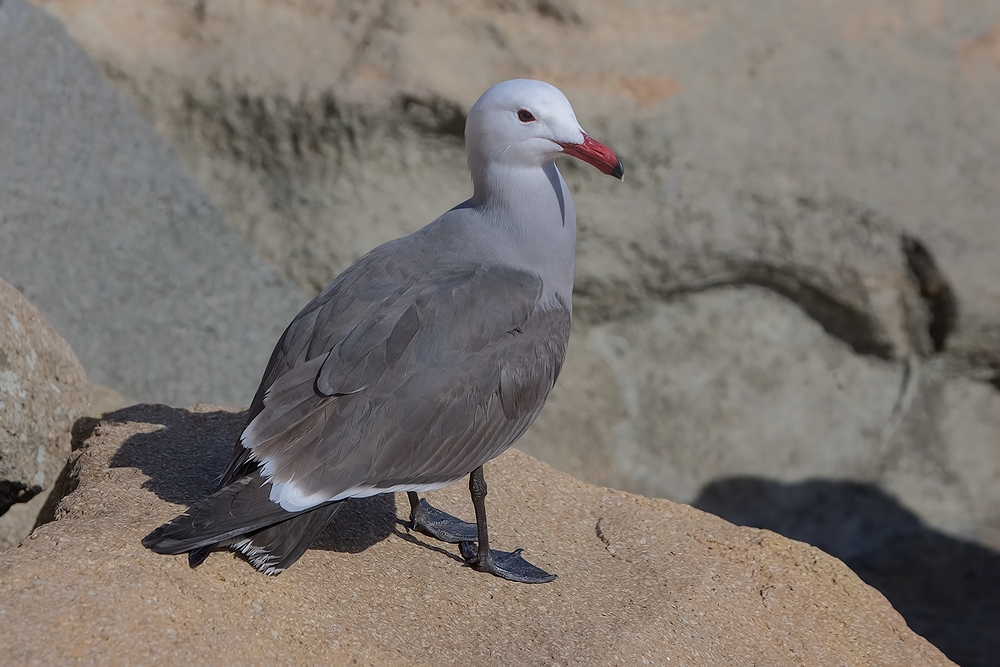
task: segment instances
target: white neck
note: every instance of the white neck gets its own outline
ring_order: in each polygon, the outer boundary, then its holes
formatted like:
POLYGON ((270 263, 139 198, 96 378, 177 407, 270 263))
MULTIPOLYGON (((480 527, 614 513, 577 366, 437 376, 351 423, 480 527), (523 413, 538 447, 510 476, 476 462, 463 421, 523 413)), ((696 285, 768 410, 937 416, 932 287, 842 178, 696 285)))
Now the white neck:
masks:
POLYGON ((539 274, 543 281, 543 304, 555 306, 557 296, 569 308, 571 303, 575 254, 576 224, 575 208, 569 190, 553 161, 539 167, 514 167, 495 162, 488 164, 473 164, 469 161, 475 191, 471 203, 481 215, 495 248, 495 258, 498 263, 539 274))

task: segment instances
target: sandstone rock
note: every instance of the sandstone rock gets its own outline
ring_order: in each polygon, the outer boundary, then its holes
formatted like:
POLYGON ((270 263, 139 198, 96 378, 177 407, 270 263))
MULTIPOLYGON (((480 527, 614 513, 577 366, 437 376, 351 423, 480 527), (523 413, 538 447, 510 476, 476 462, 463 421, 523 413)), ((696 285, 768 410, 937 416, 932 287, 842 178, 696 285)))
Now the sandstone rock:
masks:
POLYGON ((40 516, 50 499, 55 485, 51 485, 26 501, 11 505, 5 513, 0 516, 0 552, 18 546, 25 537, 29 535, 38 522, 40 516))
POLYGON ((1000 639, 996 631, 1000 618, 1000 584, 994 574, 1000 566, 1000 553, 928 525, 898 500, 873 485, 843 480, 811 479, 793 483, 781 483, 758 477, 743 476, 716 480, 705 487, 695 501, 696 506, 739 524, 765 528, 815 545, 842 560, 866 582, 881 591, 914 629, 962 666, 993 666, 1000 651, 1000 639))
POLYGON ((994 574, 1000 566, 1000 393, 989 383, 958 376, 942 358, 912 365, 900 397, 900 417, 879 444, 880 455, 869 462, 870 468, 849 476, 806 477, 780 482, 762 471, 737 473, 710 481, 692 503, 738 524, 766 528, 815 545, 841 559, 871 585, 883 592, 914 629, 962 666, 992 666, 1000 652, 1000 584, 994 574))
POLYGON ((680 298, 651 308, 647 314, 598 325, 574 334, 565 368, 548 407, 518 445, 582 479, 690 503, 739 524, 765 528, 815 545, 843 560, 867 582, 884 593, 912 627, 961 665, 989 667, 1000 652, 996 630, 1000 621, 1000 592, 992 574, 1000 565, 1000 469, 1000 393, 992 383, 965 377, 947 357, 891 362, 856 356, 846 344, 829 336, 790 302, 760 288, 728 288, 680 298))
POLYGON ((36 309, 14 288, 0 279, 0 515, 6 513, 12 504, 27 501, 52 485, 60 474, 70 450, 70 431, 74 421, 88 407, 89 389, 84 372, 69 346, 43 319, 36 309))
MULTIPOLYGON (((72 476, 76 489, 60 503, 56 521, 38 528, 20 548, 0 554, 0 648, 12 663, 79 661, 106 664, 256 663, 401 665, 470 662, 483 665, 580 664, 946 665, 950 662, 910 629, 880 594, 865 585, 845 565, 814 548, 762 530, 739 528, 695 509, 583 484, 513 449, 487 467, 493 524, 498 547, 526 546, 534 560, 560 574, 554 583, 540 586, 513 584, 462 568, 453 548, 404 531, 391 495, 353 503, 302 560, 278 578, 266 578, 230 554, 216 554, 194 571, 183 558, 158 556, 140 547, 140 537, 207 491, 242 423, 241 416, 205 406, 188 411, 156 406, 135 406, 90 423, 92 433, 76 456, 72 476)), ((463 516, 471 511, 463 484, 433 493, 433 501, 463 516)))
POLYGON ((0 279, 0 551, 16 546, 32 530, 54 491, 58 500, 62 492, 56 488, 70 451, 71 429, 76 419, 83 415, 97 415, 124 407, 131 402, 114 390, 87 382, 79 363, 69 346, 44 320, 38 312, 18 291, 0 279))
MULTIPOLYGON (((41 522, 48 521, 54 508, 64 493, 65 476, 61 474, 54 482, 26 502, 14 504, 0 516, 0 551, 15 547, 41 522)), ((96 416, 134 404, 116 391, 99 385, 89 384, 87 388, 88 401, 81 414, 96 416)), ((69 442, 70 433, 67 429, 61 436, 60 442, 69 442)), ((61 452, 64 473, 68 449, 61 452)))
POLYGON ((889 444, 883 475, 886 490, 916 512, 937 529, 971 538, 1000 552, 1000 393, 993 384, 953 375, 945 364, 931 362, 921 367, 918 380, 920 387, 896 437, 889 444))
POLYGON ((54 18, 19 0, 7 0, 0 4, 0 201, 0 269, 69 341, 92 379, 136 399, 190 403, 207 398, 241 405, 251 398, 274 341, 307 298, 280 275, 251 255, 194 185, 184 175, 167 145, 105 78, 54 18))

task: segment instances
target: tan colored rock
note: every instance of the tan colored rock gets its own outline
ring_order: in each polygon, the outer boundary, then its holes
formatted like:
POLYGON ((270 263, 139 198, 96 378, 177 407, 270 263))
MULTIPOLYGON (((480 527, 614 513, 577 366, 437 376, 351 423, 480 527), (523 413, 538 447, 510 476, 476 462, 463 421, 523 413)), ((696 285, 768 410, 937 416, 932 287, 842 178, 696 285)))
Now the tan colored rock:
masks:
POLYGON ((54 489, 56 483, 36 495, 26 502, 14 503, 0 518, 0 551, 16 547, 34 528, 54 489))
POLYGON ((45 321, 37 310, 14 288, 0 278, 0 551, 16 546, 31 531, 50 496, 70 453, 72 427, 78 416, 97 415, 126 406, 131 402, 115 390, 87 382, 83 370, 70 347, 45 321))
POLYGON ((0 516, 14 503, 26 501, 51 486, 59 476, 70 450, 72 424, 86 409, 89 403, 90 389, 83 370, 70 347, 44 320, 38 311, 14 288, 0 278, 0 516))
MULTIPOLYGON (((766 531, 736 527, 693 508, 586 485, 513 449, 486 468, 494 538, 499 548, 526 547, 533 562, 560 574, 553 584, 535 586, 513 584, 463 568, 453 547, 404 531, 391 495, 354 502, 295 566, 277 578, 267 578, 230 554, 215 554, 197 570, 188 569, 185 558, 156 555, 140 547, 141 537, 207 491, 243 422, 240 415, 203 405, 189 411, 157 406, 135 406, 91 423, 92 433, 76 456, 71 477, 77 488, 60 503, 56 521, 38 528, 20 548, 0 554, 0 653, 13 664, 82 662, 92 664, 296 664, 433 665, 463 662, 480 665, 949 665, 948 659, 910 630, 886 600, 838 561, 816 549, 766 531)), ((434 503, 463 516, 471 513, 465 487, 458 484, 432 494, 434 503)))

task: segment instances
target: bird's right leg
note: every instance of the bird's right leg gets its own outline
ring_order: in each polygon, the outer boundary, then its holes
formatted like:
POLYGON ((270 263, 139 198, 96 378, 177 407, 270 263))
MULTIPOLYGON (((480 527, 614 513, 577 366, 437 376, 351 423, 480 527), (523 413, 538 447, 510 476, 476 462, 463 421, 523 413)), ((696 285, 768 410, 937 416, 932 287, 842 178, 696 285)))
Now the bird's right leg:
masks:
POLYGON ((460 551, 467 564, 478 571, 487 572, 506 580, 527 583, 546 583, 555 579, 556 575, 550 574, 526 561, 520 554, 524 550, 519 548, 512 552, 504 552, 490 549, 485 504, 487 490, 482 465, 470 474, 470 490, 477 520, 478 544, 467 541, 460 542, 460 551))
POLYGON ((425 499, 420 499, 416 492, 410 491, 408 495, 411 507, 410 520, 410 528, 445 542, 454 543, 460 543, 464 541, 476 541, 478 533, 476 524, 463 521, 431 506, 425 499))

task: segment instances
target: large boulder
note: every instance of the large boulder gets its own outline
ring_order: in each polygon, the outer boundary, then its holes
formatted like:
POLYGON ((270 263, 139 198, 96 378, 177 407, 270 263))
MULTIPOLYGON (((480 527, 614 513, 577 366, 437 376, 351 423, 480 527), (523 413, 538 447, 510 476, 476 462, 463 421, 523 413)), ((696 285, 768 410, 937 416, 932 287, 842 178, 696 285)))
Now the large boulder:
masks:
POLYGON ((250 401, 274 341, 307 298, 285 278, 249 253, 205 197, 183 173, 172 151, 68 35, 59 21, 20 0, 4 0, 0 9, 0 273, 31 300, 72 346, 92 380, 136 399, 186 404, 206 399, 239 405, 250 401))
POLYGON ((26 502, 54 484, 63 468, 70 452, 71 428, 76 418, 84 414, 89 405, 90 388, 83 370, 70 347, 44 320, 36 309, 12 286, 0 279, 0 515, 4 515, 15 503, 26 502))
MULTIPOLYGON (((41 527, 20 548, 0 554, 0 650, 11 663, 186 664, 196 662, 229 665, 269 663, 399 665, 470 663, 481 665, 672 665, 948 665, 953 663, 910 629, 885 599, 839 562, 815 548, 762 530, 741 528, 691 508, 584 484, 514 449, 487 466, 492 535, 499 548, 527 547, 530 559, 559 574, 553 583, 535 586, 506 582, 463 567, 454 547, 405 531, 391 495, 351 502, 303 559, 277 578, 268 578, 230 554, 215 554, 194 571, 183 557, 160 556, 141 548, 140 537, 202 496, 227 456, 244 416, 205 406, 188 411, 156 406, 136 406, 88 423, 70 475, 75 490, 58 506, 57 520, 41 527)), ((430 494, 435 504, 465 517, 471 510, 464 483, 430 494)))

